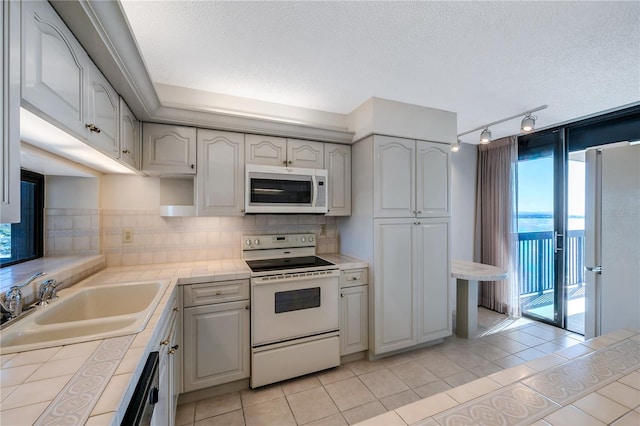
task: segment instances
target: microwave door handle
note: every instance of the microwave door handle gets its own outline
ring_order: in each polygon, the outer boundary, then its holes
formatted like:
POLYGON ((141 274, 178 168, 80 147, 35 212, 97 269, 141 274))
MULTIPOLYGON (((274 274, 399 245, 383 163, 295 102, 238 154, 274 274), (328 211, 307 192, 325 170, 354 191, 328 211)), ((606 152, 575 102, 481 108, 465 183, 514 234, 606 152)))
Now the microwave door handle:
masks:
POLYGON ((317 190, 318 192, 317 185, 317 179, 315 175, 313 176, 311 176, 313 192, 312 190, 312 204, 311 202, 312 207, 315 207, 317 202, 317 190))

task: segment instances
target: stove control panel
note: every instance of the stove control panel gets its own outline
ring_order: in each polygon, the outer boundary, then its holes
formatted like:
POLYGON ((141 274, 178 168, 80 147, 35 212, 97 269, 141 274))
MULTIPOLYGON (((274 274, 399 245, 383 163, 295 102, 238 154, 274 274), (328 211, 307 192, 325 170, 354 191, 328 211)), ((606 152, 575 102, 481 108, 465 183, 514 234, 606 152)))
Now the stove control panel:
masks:
POLYGON ((258 250, 280 248, 311 247, 316 247, 316 239, 315 234, 311 233, 306 234, 287 234, 269 235, 247 236, 242 236, 243 246, 243 250, 258 250))

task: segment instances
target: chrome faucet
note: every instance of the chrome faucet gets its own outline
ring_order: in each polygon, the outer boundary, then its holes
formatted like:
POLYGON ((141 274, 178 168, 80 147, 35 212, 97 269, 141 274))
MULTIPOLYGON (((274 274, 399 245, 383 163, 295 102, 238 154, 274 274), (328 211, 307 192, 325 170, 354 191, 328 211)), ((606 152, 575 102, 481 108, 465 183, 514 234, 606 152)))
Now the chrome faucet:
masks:
POLYGON ((42 282, 39 289, 39 299, 38 306, 44 306, 48 305, 48 301, 54 300, 58 298, 57 293, 57 286, 62 283, 54 279, 49 279, 42 282))
POLYGON ((22 312, 23 306, 21 289, 28 285, 36 279, 41 276, 45 275, 44 271, 34 274, 23 283, 19 285, 12 286, 9 291, 5 294, 4 303, 0 302, 2 308, 10 314, 10 318, 15 318, 19 316, 22 312))

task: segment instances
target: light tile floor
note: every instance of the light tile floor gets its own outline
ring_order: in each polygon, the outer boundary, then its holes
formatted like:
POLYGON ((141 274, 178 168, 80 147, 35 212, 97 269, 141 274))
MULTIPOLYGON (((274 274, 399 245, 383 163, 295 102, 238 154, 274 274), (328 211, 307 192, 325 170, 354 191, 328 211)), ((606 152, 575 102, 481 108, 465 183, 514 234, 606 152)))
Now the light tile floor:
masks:
MULTIPOLYGON (((355 361, 336 368, 256 389, 231 393, 178 406, 176 425, 351 425, 508 368, 521 365, 522 369, 510 370, 510 376, 522 373, 524 378, 533 370, 542 370, 553 366, 554 358, 546 358, 540 364, 520 365, 560 350, 566 350, 568 355, 573 356, 570 348, 584 341, 583 337, 551 326, 521 318, 511 318, 479 307, 478 320, 480 337, 474 340, 460 339, 455 336, 447 337, 443 343, 371 362, 366 360, 355 361)), ((463 395, 456 395, 459 402, 475 398, 473 386, 463 395)), ((480 381, 478 392, 487 393, 488 389, 480 381)), ((438 401, 439 408, 446 407, 448 401, 438 401)), ((514 382, 514 377, 504 377, 507 383, 514 382)), ((611 388, 609 392, 621 392, 620 388, 611 388)), ((488 379, 486 386, 497 383, 488 379)), ((441 397, 455 400, 443 393, 441 397)))

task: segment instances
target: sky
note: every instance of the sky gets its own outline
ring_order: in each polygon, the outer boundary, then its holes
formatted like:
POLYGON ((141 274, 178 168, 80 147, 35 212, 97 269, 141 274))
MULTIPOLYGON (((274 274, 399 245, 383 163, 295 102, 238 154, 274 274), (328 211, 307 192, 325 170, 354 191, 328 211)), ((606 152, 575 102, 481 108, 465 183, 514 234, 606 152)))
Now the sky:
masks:
MULTIPOLYGON (((518 162, 518 211, 530 213, 553 213, 553 158, 542 158, 518 162)), ((568 172, 568 216, 584 216, 584 162, 570 160, 568 172)))

